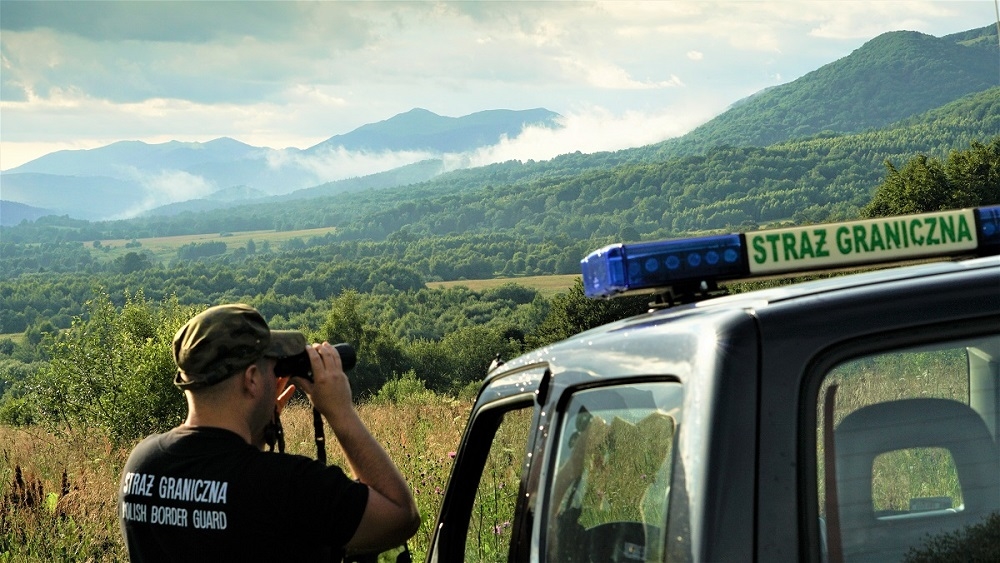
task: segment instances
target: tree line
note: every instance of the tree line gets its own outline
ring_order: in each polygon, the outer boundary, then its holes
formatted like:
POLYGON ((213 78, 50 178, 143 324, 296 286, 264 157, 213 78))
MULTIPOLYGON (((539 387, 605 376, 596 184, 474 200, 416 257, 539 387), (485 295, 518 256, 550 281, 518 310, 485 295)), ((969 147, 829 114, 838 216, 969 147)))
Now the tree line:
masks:
MULTIPOLYGON (((247 302, 259 308, 274 328, 302 329, 314 340, 347 341, 358 347, 359 359, 354 382, 360 397, 371 396, 388 383, 407 376, 437 392, 461 394, 476 386, 494 356, 511 357, 594 326, 645 310, 648 296, 604 302, 584 299, 580 281, 568 292, 547 299, 534 290, 513 284, 479 292, 461 288, 438 290, 425 288, 425 280, 464 263, 481 265, 483 274, 495 275, 510 264, 511 271, 525 272, 531 267, 553 274, 596 246, 585 246, 562 232, 534 242, 531 237, 485 232, 429 236, 411 222, 380 239, 353 240, 338 234, 315 238, 278 253, 228 253, 160 264, 144 260, 136 251, 125 255, 117 266, 128 270, 100 270, 96 261, 81 260, 87 271, 28 273, 0 281, 0 323, 11 333, 24 326, 22 340, 0 339, 0 421, 25 423, 42 420, 105 427, 112 436, 129 439, 131 429, 149 430, 174 415, 177 396, 170 387, 154 388, 172 367, 168 349, 172 331, 198 308, 220 302, 247 302), (111 408, 101 397, 112 396, 133 404, 125 409, 111 408), (548 261, 570 248, 574 257, 563 263, 548 261)), ((900 165, 884 161, 885 176, 866 205, 842 209, 848 218, 1000 203, 1000 141, 999 137, 938 157, 919 154, 900 165)), ((579 203, 589 191, 601 192, 603 184, 555 180, 543 189, 551 190, 539 206, 579 203)), ((637 167, 614 172, 627 194, 631 185, 654 192, 664 186, 647 182, 637 167)), ((764 149, 720 149, 705 160, 721 155, 754 154, 764 168, 782 168, 764 149)), ((441 201, 408 202, 403 210, 427 218, 441 201)), ((622 210, 643 213, 642 199, 618 194, 622 210)), ((618 226, 619 235, 640 235, 641 224, 618 226)))

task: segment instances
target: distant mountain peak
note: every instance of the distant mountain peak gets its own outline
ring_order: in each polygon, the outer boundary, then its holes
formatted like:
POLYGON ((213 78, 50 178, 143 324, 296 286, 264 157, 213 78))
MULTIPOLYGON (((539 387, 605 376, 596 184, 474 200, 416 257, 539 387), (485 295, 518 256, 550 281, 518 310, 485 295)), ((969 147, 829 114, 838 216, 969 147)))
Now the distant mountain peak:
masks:
POLYGON ((386 120, 361 126, 347 134, 334 136, 306 150, 311 153, 322 150, 340 147, 349 150, 359 150, 376 152, 391 151, 425 151, 435 153, 450 153, 463 152, 498 143, 503 137, 512 138, 518 136, 528 126, 556 127, 559 114, 542 108, 523 110, 498 109, 482 111, 460 117, 442 116, 423 108, 414 108, 386 120))

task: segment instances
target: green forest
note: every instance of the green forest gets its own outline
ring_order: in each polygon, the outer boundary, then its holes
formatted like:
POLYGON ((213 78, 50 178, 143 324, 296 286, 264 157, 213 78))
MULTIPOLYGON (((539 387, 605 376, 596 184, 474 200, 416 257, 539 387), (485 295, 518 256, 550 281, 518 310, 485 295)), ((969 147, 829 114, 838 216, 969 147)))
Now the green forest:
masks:
MULTIPOLYGON (((709 225, 695 222, 693 229, 642 229, 639 221, 577 240, 565 233, 549 236, 512 227, 491 232, 470 226, 465 233, 429 234, 419 226, 441 213, 432 202, 420 200, 397 206, 397 216, 407 210, 414 222, 380 237, 363 238, 349 228, 308 240, 293 239, 279 248, 250 241, 235 250, 222 243, 186 243, 168 265, 148 258, 138 237, 126 244, 130 251, 112 260, 102 260, 102 245, 77 242, 3 243, 5 272, 0 284, 0 322, 7 336, 0 339, 0 375, 4 395, 0 407, 0 421, 12 424, 70 420, 103 428, 125 440, 164 424, 164 412, 181 412, 178 395, 169 391, 169 378, 151 375, 171 371, 168 350, 173 331, 199 308, 220 302, 246 302, 258 308, 273 327, 303 330, 312 340, 347 341, 358 347, 359 363, 353 382, 358 398, 374 396, 387 384, 407 378, 434 392, 461 395, 474 391, 493 357, 509 358, 595 326, 646 310, 647 296, 608 301, 585 300, 579 280, 569 291, 547 299, 534 289, 513 282, 478 292, 462 287, 429 289, 427 281, 517 276, 573 272, 581 256, 604 241, 709 231, 709 225), (102 405, 110 397, 132 397, 146 407, 120 411, 102 405)), ((871 197, 808 217, 809 221, 890 215, 1000 203, 1000 139, 1000 135, 986 142, 975 141, 940 158, 921 153, 897 165, 887 159, 871 197)), ((580 205, 587 188, 563 181, 532 213, 546 220, 560 214, 546 211, 549 197, 556 200, 552 207, 580 205)), ((653 186, 639 170, 660 171, 658 167, 632 167, 621 190, 642 193, 642 186, 653 186)), ((767 154, 766 150, 719 149, 714 154, 767 154)), ((601 212, 575 216, 575 221, 602 223, 601 212)), ((799 213, 772 223, 786 225, 804 220, 799 213)), ((758 221, 746 220, 729 228, 758 228, 758 221)), ((638 213, 622 199, 616 212, 638 213)), ((369 224, 388 219, 380 212, 369 214, 369 224)), ((652 199, 632 198, 634 208, 652 199)), ((443 201, 466 201, 460 196, 448 195, 443 201)), ((698 173, 690 163, 682 170, 691 175, 698 173)), ((55 229, 44 221, 33 228, 55 229)), ((701 162, 718 163, 720 159, 707 157, 701 162)), ((591 184, 595 193, 611 193, 591 184)))
MULTIPOLYGON (((583 298, 581 284, 551 298, 517 281, 520 277, 579 273, 579 259, 603 245, 999 203, 1000 195, 1000 86, 965 94, 942 92, 943 105, 889 122, 858 116, 839 133, 785 123, 778 142, 713 144, 713 139, 733 139, 725 131, 748 121, 739 122, 728 112, 716 120, 713 134, 705 126, 679 141, 610 153, 564 155, 545 162, 508 162, 448 173, 424 182, 399 187, 345 191, 331 185, 314 188, 309 199, 287 198, 263 204, 114 221, 90 222, 52 215, 0 230, 0 421, 23 423, 54 416, 39 405, 66 405, 66 397, 45 394, 66 382, 67 354, 98 359, 89 370, 118 386, 143 354, 161 358, 179 319, 207 305, 242 301, 257 307, 273 327, 303 330, 314 340, 349 341, 360 351, 355 383, 358 397, 375 396, 387 383, 407 377, 438 393, 462 394, 474 390, 494 356, 510 357, 608 321, 646 309, 648 297, 596 303, 583 298), (489 290, 427 288, 430 282, 506 278, 511 283, 489 290), (215 238, 184 242, 166 259, 150 250, 153 238, 202 234, 215 238), (307 229, 324 229, 315 235, 269 240, 269 235, 307 229), (129 341, 136 340, 140 356, 102 357, 111 351, 135 349, 129 341)), ((831 71, 823 67, 806 84, 838 80, 853 67, 831 71)), ((822 106, 811 120, 833 119, 830 107, 822 106)), ((737 115, 757 101, 751 99, 733 109, 737 115)), ((920 38, 892 38, 907 45, 920 38)), ((804 114, 786 108, 781 115, 804 114)))

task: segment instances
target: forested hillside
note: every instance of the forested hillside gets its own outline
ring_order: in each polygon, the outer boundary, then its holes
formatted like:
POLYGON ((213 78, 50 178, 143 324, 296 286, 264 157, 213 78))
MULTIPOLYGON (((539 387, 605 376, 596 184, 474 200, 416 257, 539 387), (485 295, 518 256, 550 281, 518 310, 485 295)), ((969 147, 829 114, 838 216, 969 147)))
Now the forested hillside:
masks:
POLYGON ((738 103, 731 110, 680 138, 646 148, 659 158, 703 152, 717 145, 762 146, 825 132, 854 133, 880 127, 931 110, 968 94, 984 90, 998 84, 997 26, 990 26, 940 38, 911 31, 900 31, 883 34, 866 43, 850 55, 811 72, 791 83, 771 88, 738 103))
MULTIPOLYGON (((885 171, 884 161, 901 162, 919 153, 942 157, 950 150, 967 148, 972 140, 987 142, 1000 131, 1000 87, 994 87, 886 127, 855 134, 823 134, 762 147, 718 147, 698 156, 678 157, 654 163, 617 163, 613 155, 606 156, 607 167, 592 168, 593 155, 565 155, 548 167, 506 163, 450 174, 434 181, 405 187, 167 217, 96 223, 68 219, 48 218, 2 230, 4 244, 143 238, 193 233, 232 232, 267 229, 288 230, 336 226, 341 230, 336 240, 383 240, 398 231, 398 239, 504 233, 504 238, 526 238, 533 243, 555 238, 601 244, 627 226, 636 232, 631 238, 672 236, 683 232, 785 221, 853 216, 868 200, 885 171)), ((8 264, 4 276, 24 270, 8 264)), ((512 273, 500 264, 493 273, 512 273)), ((526 274, 543 273, 529 269, 526 274)))
MULTIPOLYGON (((611 306, 584 302, 578 290, 549 300, 530 288, 512 286, 486 291, 425 289, 433 281, 578 273, 580 258, 608 242, 669 238, 710 231, 748 230, 792 223, 821 222, 927 203, 894 201, 918 193, 904 184, 931 178, 947 183, 950 172, 959 183, 977 182, 977 201, 1000 202, 1000 86, 950 85, 938 85, 930 76, 952 83, 980 68, 962 57, 972 48, 995 60, 996 43, 981 41, 989 32, 977 30, 940 40, 909 33, 883 35, 850 56, 789 85, 744 102, 690 138, 712 145, 693 154, 666 156, 662 146, 591 155, 567 154, 547 162, 508 162, 446 174, 429 181, 393 188, 366 189, 363 179, 350 186, 320 186, 304 194, 260 204, 123 221, 91 222, 51 216, 0 229, 0 335, 0 385, 18 397, 27 391, 20 384, 47 362, 52 343, 62 331, 85 322, 96 306, 195 307, 242 300, 259 308, 276 328, 296 328, 318 337, 356 342, 366 393, 409 370, 437 390, 452 390, 478 378, 494 353, 511 355, 642 306, 643 302, 611 306), (143 246, 150 238, 209 233, 213 239, 185 244, 163 260, 143 246), (235 233, 271 233, 320 228, 323 234, 281 239, 226 238, 235 233), (872 105, 832 103, 842 92, 820 93, 836 85, 853 87, 851 96, 871 97, 872 105), (715 144, 735 131, 764 131, 765 121, 780 142, 764 142, 765 136, 715 144), (901 103, 899 88, 910 88, 911 105, 901 103), (930 61, 921 67, 920 52, 930 61), (922 84, 921 97, 911 95, 922 84)), ((971 200, 960 194, 941 198, 942 205, 971 200)))

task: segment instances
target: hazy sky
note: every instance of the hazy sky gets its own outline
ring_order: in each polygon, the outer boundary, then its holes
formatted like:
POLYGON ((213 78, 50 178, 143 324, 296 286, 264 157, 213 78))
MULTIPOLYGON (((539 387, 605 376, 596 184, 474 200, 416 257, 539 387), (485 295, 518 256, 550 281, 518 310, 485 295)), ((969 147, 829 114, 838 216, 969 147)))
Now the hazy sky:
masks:
POLYGON ((93 148, 121 140, 205 142, 225 135, 255 146, 305 148, 368 123, 380 121, 417 107, 454 117, 489 109, 547 108, 566 117, 562 133, 534 131, 493 151, 492 158, 542 159, 577 150, 589 152, 639 146, 682 134, 753 92, 790 81, 846 55, 881 32, 913 30, 940 36, 996 23, 994 0, 950 1, 826 0, 822 1, 480 2, 68 2, 1 0, 0 13, 0 167, 3 171, 55 150, 93 148))

